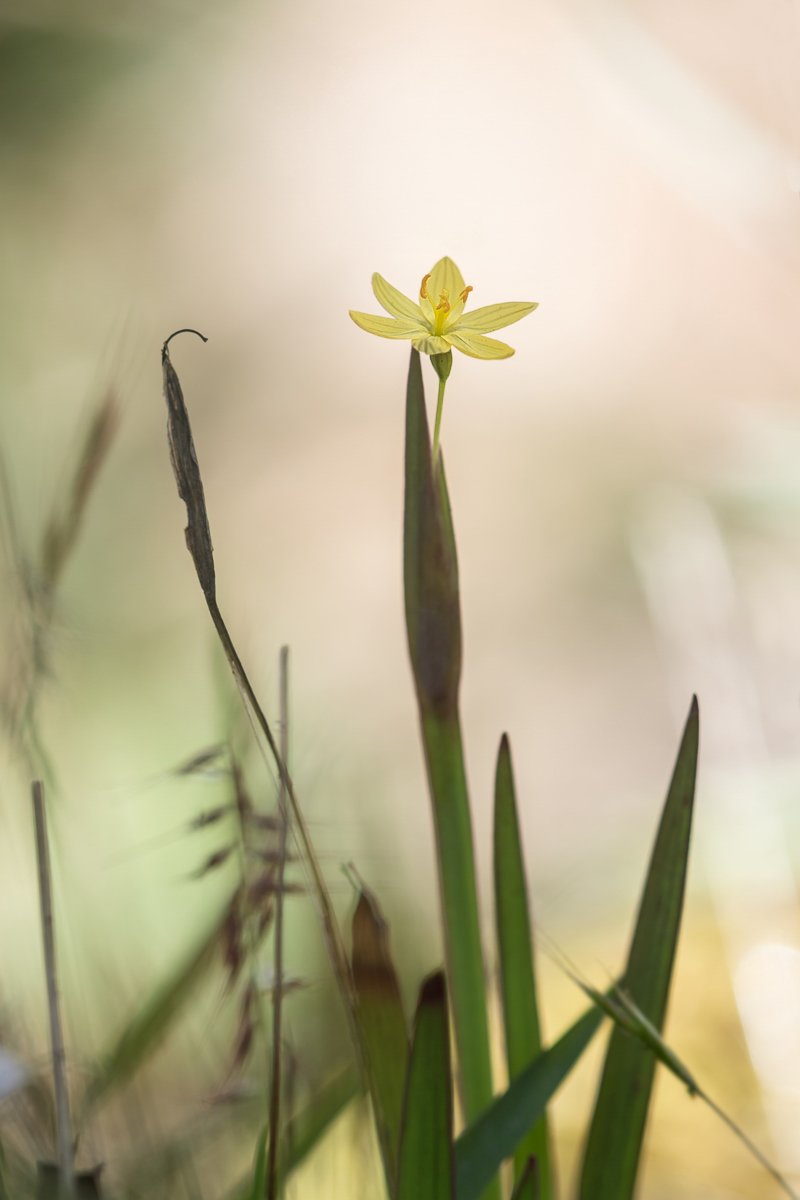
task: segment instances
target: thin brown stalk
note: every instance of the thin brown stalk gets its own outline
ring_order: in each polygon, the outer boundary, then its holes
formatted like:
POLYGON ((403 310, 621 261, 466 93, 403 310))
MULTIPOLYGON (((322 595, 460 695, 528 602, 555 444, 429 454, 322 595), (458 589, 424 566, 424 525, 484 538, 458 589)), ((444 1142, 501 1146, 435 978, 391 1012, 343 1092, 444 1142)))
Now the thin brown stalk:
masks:
POLYGON ((61 1020, 56 961, 50 866, 43 784, 39 780, 32 782, 32 796, 34 812, 46 982, 50 1027, 56 1109, 56 1121, 59 1167, 59 1196, 73 1198, 75 1191, 72 1132, 65 1069, 65 1052, 61 1020))
POLYGON ((236 683, 252 721, 265 741, 274 761, 279 778, 285 789, 290 803, 293 821, 293 832, 311 875, 313 886, 312 891, 319 914, 326 946, 340 984, 345 987, 348 1000, 348 1012, 352 1010, 354 999, 350 968, 339 929, 309 832, 292 782, 271 729, 261 708, 233 644, 215 600, 207 598, 207 604, 218 635, 228 658, 236 683))
MULTIPOLYGON (((284 879, 289 827, 289 817, 285 783, 281 780, 279 788, 278 801, 280 821, 275 920, 274 961, 271 1084, 269 1124, 270 1129, 267 1174, 267 1200, 278 1200, 278 1156, 282 1075, 281 1064, 283 978, 283 931, 284 879)), ((280 752, 283 763, 288 765, 288 675, 289 647, 284 645, 280 653, 280 752)))
MULTIPOLYGON (((343 941, 312 842, 293 784, 282 755, 228 632, 216 599, 216 585, 211 536, 200 470, 180 382, 169 357, 168 345, 174 334, 162 346, 162 364, 168 415, 168 435, 172 463, 179 494, 187 509, 186 541, 208 609, 257 737, 259 748, 264 758, 268 748, 289 801, 293 833, 311 877, 313 895, 327 951, 343 998, 350 1031, 356 1051, 360 1054, 360 1044, 355 1014, 356 1001, 351 972, 343 941)), ((362 1072, 366 1073, 366 1065, 361 1061, 362 1072)))

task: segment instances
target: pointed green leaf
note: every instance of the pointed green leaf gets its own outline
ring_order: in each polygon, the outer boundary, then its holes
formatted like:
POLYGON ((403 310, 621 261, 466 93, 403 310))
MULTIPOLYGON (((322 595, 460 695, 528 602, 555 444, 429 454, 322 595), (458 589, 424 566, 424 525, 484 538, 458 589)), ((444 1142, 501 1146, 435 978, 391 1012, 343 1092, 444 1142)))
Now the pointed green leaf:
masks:
POLYGON ((267 1152, 269 1136, 269 1124, 267 1123, 263 1128, 258 1140, 254 1165, 252 1187, 249 1200, 264 1200, 266 1193, 267 1167, 267 1152))
MULTIPOLYGON (((509 740, 504 733, 498 753, 495 782, 494 834, 494 876, 496 920, 501 990, 509 1080, 513 1082, 541 1051, 541 1045, 527 885, 520 836, 509 740)), ((515 1154, 515 1178, 519 1180, 531 1155, 538 1161, 541 1200, 550 1200, 551 1190, 547 1119, 545 1115, 522 1141, 515 1154)))
POLYGON ((291 1119, 284 1132, 285 1158, 282 1164, 281 1176, 285 1179, 302 1164, 328 1131, 333 1123, 360 1092, 360 1081, 356 1071, 352 1066, 345 1069, 318 1090, 301 1113, 291 1119))
POLYGON ((388 926, 374 895, 363 885, 352 923, 352 973, 358 1001, 358 1028, 365 1060, 376 1127, 383 1158, 389 1194, 393 1194, 396 1185, 397 1159, 402 1113, 404 1084, 409 1050, 409 1041, 399 985, 389 946, 388 926))
POLYGON ((593 1005, 556 1043, 545 1051, 512 1082, 506 1092, 497 1097, 481 1117, 467 1128, 456 1141, 455 1153, 458 1200, 476 1200, 505 1159, 513 1155, 520 1142, 545 1112, 547 1103, 577 1062, 602 1022, 604 1014, 593 1005))
POLYGON ((404 536, 404 587, 406 620, 409 650, 418 698, 422 711, 451 716, 456 712, 461 668, 461 631, 457 567, 451 519, 442 469, 437 469, 438 482, 434 477, 419 352, 412 349, 407 386, 405 464, 404 536))
MULTIPOLYGON (((352 1066, 346 1068, 316 1092, 303 1110, 291 1118, 284 1130, 282 1141, 279 1175, 282 1184, 305 1160, 326 1134, 333 1123, 360 1092, 360 1084, 357 1072, 352 1066)), ((267 1124, 260 1135, 255 1166, 228 1194, 230 1200, 253 1200, 255 1183, 263 1144, 265 1170, 268 1129, 267 1124)), ((262 1189, 261 1198, 266 1194, 262 1189)))
MULTIPOLYGON (((697 701, 693 698, 655 841, 624 976, 623 988, 659 1033, 663 1027, 682 910, 697 768, 699 721, 697 701)), ((656 1062, 654 1052, 615 1026, 611 1036, 584 1155, 579 1200, 630 1200, 634 1190, 656 1062)))
POLYGON ((512 1195, 511 1200, 541 1200, 540 1176, 537 1160, 531 1155, 526 1161, 518 1179, 512 1195))
POLYGON ((452 1131, 453 1120, 449 1033, 445 980, 443 972, 436 972, 423 982, 416 1012, 414 1033, 406 1083, 399 1157, 397 1200, 455 1200, 453 1162, 452 1131))

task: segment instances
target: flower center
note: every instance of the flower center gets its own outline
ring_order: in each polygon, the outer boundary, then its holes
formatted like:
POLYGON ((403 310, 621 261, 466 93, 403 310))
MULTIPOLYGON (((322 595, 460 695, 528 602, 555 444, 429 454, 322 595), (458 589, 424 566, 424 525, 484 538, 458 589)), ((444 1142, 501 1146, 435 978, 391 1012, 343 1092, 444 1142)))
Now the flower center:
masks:
MULTIPOLYGON (((439 294, 438 301, 434 307, 434 327, 433 331, 436 336, 441 336, 444 331, 444 326, 451 309, 449 289, 443 288, 439 294)), ((427 290, 427 282, 431 276, 430 272, 423 277, 420 287, 420 298, 433 301, 427 290)), ((468 284, 459 295, 463 307, 466 303, 469 293, 474 289, 468 284)))

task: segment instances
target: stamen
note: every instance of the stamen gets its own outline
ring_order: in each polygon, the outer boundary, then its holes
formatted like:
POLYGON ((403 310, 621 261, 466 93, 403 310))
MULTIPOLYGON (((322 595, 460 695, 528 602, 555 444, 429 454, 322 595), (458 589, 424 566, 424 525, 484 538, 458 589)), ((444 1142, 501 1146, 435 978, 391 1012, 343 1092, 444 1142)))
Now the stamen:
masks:
POLYGON ((440 294, 439 298, 439 302, 436 307, 436 311, 443 311, 446 313, 450 312, 451 306, 449 300, 449 293, 448 289, 443 289, 440 294))
POLYGON ((474 290, 471 285, 467 285, 460 294, 460 298, 465 305, 470 292, 474 290))
POLYGON ((428 298, 428 294, 426 290, 426 284, 428 280, 431 276, 431 273, 427 273, 423 278, 421 282, 420 289, 420 298, 424 299, 428 298))

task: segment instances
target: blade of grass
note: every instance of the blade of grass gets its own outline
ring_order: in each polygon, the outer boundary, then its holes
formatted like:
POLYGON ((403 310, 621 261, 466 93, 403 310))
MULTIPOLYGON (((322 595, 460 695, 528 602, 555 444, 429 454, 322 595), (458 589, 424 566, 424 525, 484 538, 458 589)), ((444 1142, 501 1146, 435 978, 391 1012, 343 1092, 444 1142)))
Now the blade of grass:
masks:
POLYGON ((192 953, 161 985, 129 1022, 89 1077, 82 1100, 81 1120, 85 1119, 91 1109, 109 1092, 127 1082, 160 1043, 167 1031, 213 963, 230 914, 232 899, 192 953))
POLYGON ((797 1194, 788 1182, 737 1124, 712 1100, 679 1058, 664 1041, 659 1032, 646 1017, 623 989, 615 985, 607 995, 600 993, 569 971, 570 976, 577 984, 615 1023, 618 1028, 641 1043, 681 1082, 686 1086, 690 1096, 699 1098, 712 1109, 787 1194, 794 1200, 798 1200, 797 1194))
MULTIPOLYGON (((281 1067, 283 972, 283 939, 284 881, 289 819, 285 785, 281 779, 279 786, 278 807, 280 823, 275 910, 274 967, 271 1080, 269 1123, 269 1147, 267 1171, 267 1200, 277 1200, 278 1188, 278 1150, 280 1138, 280 1116, 282 1080, 281 1067)), ((288 646, 283 646, 280 655, 280 747, 282 760, 288 767, 288 669, 289 653, 288 646)), ((259 1200, 264 1194, 263 1190, 253 1198, 259 1200)))
POLYGON ((352 968, 359 1006, 359 1029, 364 1045, 364 1056, 369 1068, 370 1093, 389 1195, 394 1196, 397 1183, 397 1157, 402 1117, 404 1086, 409 1050, 409 1042, 398 978, 390 951, 388 926, 375 897, 367 887, 360 883, 360 894, 352 922, 352 968))
MULTIPOLYGON (((407 385, 404 524, 404 596, 409 650, 416 691, 435 830, 447 971, 455 1031, 459 1084, 466 1120, 474 1120, 491 1101, 493 1090, 489 1044, 485 980, 471 821, 458 704, 461 663, 461 629, 456 548, 442 456, 433 468, 419 353, 412 349, 407 385)), ((492 1194, 500 1196, 496 1184, 492 1194)))
POLYGON ((348 1067, 320 1089, 302 1112, 292 1118, 287 1129, 286 1143, 289 1148, 282 1163, 281 1177, 284 1181, 299 1167, 316 1147, 335 1121, 361 1092, 359 1076, 352 1067, 348 1067))
POLYGON ((31 785, 35 824, 37 865, 38 871, 47 998, 50 1028, 53 1075, 56 1106, 56 1125, 58 1160, 58 1197, 70 1198, 75 1195, 75 1182, 71 1118, 65 1068, 66 1062, 57 974, 50 866, 43 783, 37 780, 31 785))
POLYGON ((455 1143, 457 1194, 458 1200, 477 1200, 489 1180, 495 1175, 503 1161, 513 1155, 520 1142, 541 1117, 550 1099, 580 1058, 602 1022, 604 1014, 593 1006, 575 1022, 557 1042, 546 1050, 512 1082, 506 1092, 495 1099, 489 1109, 462 1133, 455 1143))
MULTIPOLYGON (((348 1067, 321 1087, 304 1109, 290 1119, 286 1128, 280 1156, 280 1180, 281 1186, 315 1149, 335 1121, 360 1093, 359 1075, 352 1067, 348 1067)), ((256 1165, 228 1194, 229 1200, 252 1200, 260 1138, 256 1150, 256 1165)))
MULTIPOLYGON (((495 782, 494 837, 494 887, 500 978, 509 1080, 513 1081, 541 1053, 541 1043, 527 884, 521 845, 509 739, 504 733, 498 753, 495 782)), ((525 1137, 515 1153, 515 1179, 520 1180, 532 1155, 538 1163, 538 1187, 542 1200, 551 1200, 552 1192, 548 1130, 546 1114, 525 1137)))
POLYGON ((179 493, 187 508, 186 543, 215 628, 257 738, 259 749, 266 759, 268 749, 290 802, 293 819, 293 832, 312 882, 312 894, 329 958, 344 1006, 353 1045, 360 1055, 353 983, 343 942, 331 901, 293 783, 272 732, 233 643, 216 601, 216 587, 212 545, 200 471, 180 382, 169 357, 168 345, 174 334, 164 342, 162 349, 163 384, 168 413, 168 434, 173 468, 179 493))
POLYGON ((258 1140, 256 1158, 254 1166, 252 1188, 250 1193, 249 1200, 263 1200, 266 1192, 268 1168, 267 1159, 267 1149, 270 1136, 270 1123, 268 1122, 264 1127, 258 1140))
POLYGON ((541 1194, 539 1179, 539 1172, 537 1160, 532 1156, 527 1159, 518 1179, 510 1200, 540 1200, 541 1194))
POLYGON ((623 988, 614 983, 607 993, 602 993, 580 977, 564 957, 560 956, 557 961, 573 981, 615 1024, 616 1028, 648 1049, 687 1089, 691 1097, 698 1097, 712 1109, 787 1194, 794 1200, 798 1200, 797 1194, 788 1182, 737 1124, 714 1102, 675 1053, 665 1042, 660 1033, 645 1016, 623 988))
POLYGON ((43 538, 41 553, 41 572, 45 592, 51 594, 74 547, 91 491, 106 459, 119 424, 119 410, 115 395, 108 393, 91 420, 65 503, 60 503, 51 517, 43 538))
POLYGON ((412 1046, 407 1073, 399 1154, 397 1200, 455 1200, 452 1134, 453 1121, 449 1026, 444 973, 438 972, 426 978, 421 988, 415 1018, 412 1046))
MULTIPOLYGON (((663 1027, 682 911, 696 779, 699 730, 698 700, 693 698, 655 841, 625 971, 624 988, 659 1033, 663 1027)), ((579 1194, 581 1200, 630 1200, 635 1186, 656 1062, 652 1050, 629 1037, 616 1025, 610 1039, 584 1155, 579 1194)))
POLYGON ((31 771, 47 780, 52 795, 56 790, 56 778, 37 727, 37 711, 40 685, 51 669, 53 622, 57 588, 62 572, 76 544, 91 491, 109 451, 118 422, 118 408, 114 397, 110 393, 100 405, 89 427, 70 486, 54 510, 43 537, 38 562, 33 566, 24 552, 14 514, 10 482, 0 456, 0 552, 7 551, 10 571, 5 590, 11 586, 18 595, 12 609, 13 629, 7 630, 6 655, 9 661, 0 689, 0 719, 7 727, 24 761, 31 771))

